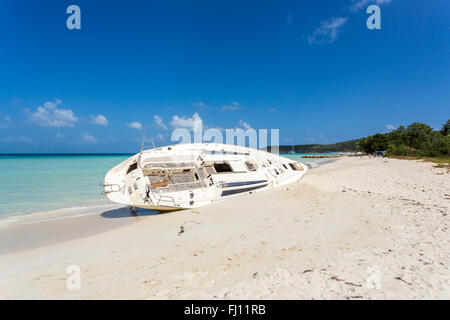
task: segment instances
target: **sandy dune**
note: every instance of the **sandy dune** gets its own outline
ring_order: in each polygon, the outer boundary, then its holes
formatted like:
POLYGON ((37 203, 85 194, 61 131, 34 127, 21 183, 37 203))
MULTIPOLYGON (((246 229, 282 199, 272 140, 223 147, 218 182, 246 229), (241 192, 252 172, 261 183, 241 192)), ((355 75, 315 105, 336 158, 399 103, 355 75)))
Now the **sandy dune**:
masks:
MULTIPOLYGON (((80 231, 83 236, 62 237, 63 231, 53 235, 55 244, 32 248, 0 255, 0 298, 117 299, 349 299, 450 299, 450 235, 449 231, 450 183, 449 174, 429 163, 390 159, 347 158, 312 169, 299 183, 271 191, 259 193, 198 209, 130 218, 122 208, 102 216, 98 215, 39 222, 27 226, 30 233, 38 232, 43 236, 52 228, 80 231), (81 269, 81 290, 68 290, 66 267, 77 264, 81 269), (82 232, 84 226, 97 225, 102 233, 82 232), (114 228, 100 227, 109 219, 119 219, 124 224, 113 223, 114 228), (185 232, 179 234, 181 224, 185 232)), ((0 229, 0 240, 24 234, 17 227, 0 229)))

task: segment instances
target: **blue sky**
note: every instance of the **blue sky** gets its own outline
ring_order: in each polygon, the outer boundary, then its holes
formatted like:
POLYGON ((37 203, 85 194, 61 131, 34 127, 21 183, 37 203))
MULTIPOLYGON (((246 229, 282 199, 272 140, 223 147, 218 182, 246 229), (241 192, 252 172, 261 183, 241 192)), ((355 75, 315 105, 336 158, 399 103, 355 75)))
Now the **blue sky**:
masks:
POLYGON ((450 117, 450 2, 446 0, 423 1, 417 0, 267 1, 87 1, 7 0, 0 3, 0 153, 25 152, 135 152, 143 138, 154 139, 158 145, 170 144, 170 134, 174 128, 189 126, 192 120, 201 118, 205 127, 234 128, 279 128, 281 144, 333 143, 387 131, 394 127, 420 121, 438 128, 450 117), (378 3, 381 9, 381 30, 369 30, 366 26, 366 7, 378 3), (68 30, 66 7, 76 3, 81 9, 81 30, 68 30))

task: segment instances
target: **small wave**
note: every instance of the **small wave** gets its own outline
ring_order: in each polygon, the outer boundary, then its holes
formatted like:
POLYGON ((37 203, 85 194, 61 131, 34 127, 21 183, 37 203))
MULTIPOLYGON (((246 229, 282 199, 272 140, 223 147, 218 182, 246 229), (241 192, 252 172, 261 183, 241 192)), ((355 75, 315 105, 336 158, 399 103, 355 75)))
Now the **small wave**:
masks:
POLYGON ((296 161, 301 162, 306 165, 311 169, 317 168, 321 166, 322 165, 333 162, 334 162, 338 159, 333 158, 331 159, 323 159, 312 161, 304 161, 298 160, 296 161))

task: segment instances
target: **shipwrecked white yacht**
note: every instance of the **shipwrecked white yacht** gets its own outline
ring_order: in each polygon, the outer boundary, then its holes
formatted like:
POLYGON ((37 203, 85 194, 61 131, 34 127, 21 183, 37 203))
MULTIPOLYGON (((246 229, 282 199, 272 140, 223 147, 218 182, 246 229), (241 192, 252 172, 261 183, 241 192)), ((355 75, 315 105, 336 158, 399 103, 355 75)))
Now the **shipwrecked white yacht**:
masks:
POLYGON ((141 208, 165 211, 191 208, 195 208, 241 195, 266 190, 295 182, 302 178, 308 169, 306 165, 278 155, 259 150, 239 146, 213 143, 195 143, 193 144, 181 144, 148 149, 141 147, 141 152, 129 158, 113 168, 106 174, 104 182, 104 192, 110 201, 131 206, 131 213, 135 215, 137 208, 141 208))

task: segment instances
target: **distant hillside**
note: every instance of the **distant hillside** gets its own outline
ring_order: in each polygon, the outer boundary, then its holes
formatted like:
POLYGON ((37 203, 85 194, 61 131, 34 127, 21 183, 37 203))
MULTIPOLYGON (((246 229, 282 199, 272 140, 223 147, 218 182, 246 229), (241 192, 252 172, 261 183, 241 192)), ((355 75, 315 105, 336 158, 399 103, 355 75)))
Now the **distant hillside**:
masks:
MULTIPOLYGON (((298 145, 293 145, 295 153, 314 153, 337 152, 357 152, 357 145, 358 139, 327 145, 320 144, 298 145)), ((279 146, 279 153, 289 153, 292 149, 292 145, 286 146, 279 146)), ((268 147, 266 151, 270 151, 272 147, 268 147)))

